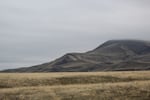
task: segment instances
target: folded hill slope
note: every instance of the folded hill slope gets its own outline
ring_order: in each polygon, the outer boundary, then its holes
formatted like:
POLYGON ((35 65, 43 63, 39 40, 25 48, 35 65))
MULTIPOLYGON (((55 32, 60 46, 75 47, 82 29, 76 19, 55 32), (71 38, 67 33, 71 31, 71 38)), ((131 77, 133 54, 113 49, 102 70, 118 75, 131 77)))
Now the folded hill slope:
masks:
POLYGON ((25 68, 13 69, 4 70, 3 72, 77 72, 96 71, 119 71, 138 70, 150 70, 150 43, 149 41, 131 40, 111 40, 104 43, 95 49, 91 51, 84 53, 69 53, 51 62, 46 63, 39 65, 34 66, 25 68))

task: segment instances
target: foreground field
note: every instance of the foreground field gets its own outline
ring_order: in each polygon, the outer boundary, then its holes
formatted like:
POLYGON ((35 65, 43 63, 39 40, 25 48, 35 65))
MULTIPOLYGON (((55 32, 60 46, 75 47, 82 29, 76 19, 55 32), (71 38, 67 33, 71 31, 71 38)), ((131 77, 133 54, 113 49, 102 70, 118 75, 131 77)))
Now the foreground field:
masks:
POLYGON ((138 72, 101 72, 69 73, 28 73, 24 74, 14 73, 1 73, 0 76, 0 100, 150 100, 150 72, 148 71, 142 71, 138 72))

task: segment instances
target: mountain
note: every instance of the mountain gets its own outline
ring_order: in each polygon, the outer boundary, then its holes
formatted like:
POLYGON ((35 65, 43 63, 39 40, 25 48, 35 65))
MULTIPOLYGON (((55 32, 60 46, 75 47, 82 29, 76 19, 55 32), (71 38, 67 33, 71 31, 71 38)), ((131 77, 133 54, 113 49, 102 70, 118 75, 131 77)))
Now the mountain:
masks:
POLYGON ((97 71, 120 71, 139 70, 150 70, 150 43, 149 41, 133 40, 111 40, 104 43, 95 49, 94 50, 83 53, 69 53, 51 62, 46 63, 39 65, 34 66, 26 68, 10 69, 2 71, 3 72, 78 72, 97 71))

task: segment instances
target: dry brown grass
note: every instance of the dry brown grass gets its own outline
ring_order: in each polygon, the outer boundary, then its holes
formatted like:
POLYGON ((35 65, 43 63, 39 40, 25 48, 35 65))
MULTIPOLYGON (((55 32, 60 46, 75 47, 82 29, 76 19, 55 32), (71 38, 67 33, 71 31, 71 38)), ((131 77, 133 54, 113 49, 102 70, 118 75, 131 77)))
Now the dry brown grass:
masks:
POLYGON ((150 100, 150 72, 148 71, 141 71, 137 72, 101 72, 69 73, 17 73, 1 73, 0 76, 0 100, 150 100))

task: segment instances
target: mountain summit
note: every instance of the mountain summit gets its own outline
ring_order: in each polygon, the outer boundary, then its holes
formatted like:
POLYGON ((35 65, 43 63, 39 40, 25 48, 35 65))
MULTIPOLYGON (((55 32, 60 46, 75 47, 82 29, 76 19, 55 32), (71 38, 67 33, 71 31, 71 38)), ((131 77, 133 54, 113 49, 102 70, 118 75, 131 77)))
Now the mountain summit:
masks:
POLYGON ((111 40, 104 43, 95 49, 91 51, 84 53, 69 53, 51 62, 26 68, 12 69, 2 71, 4 72, 78 72, 97 71, 120 71, 139 70, 150 70, 150 43, 149 41, 133 40, 111 40))

